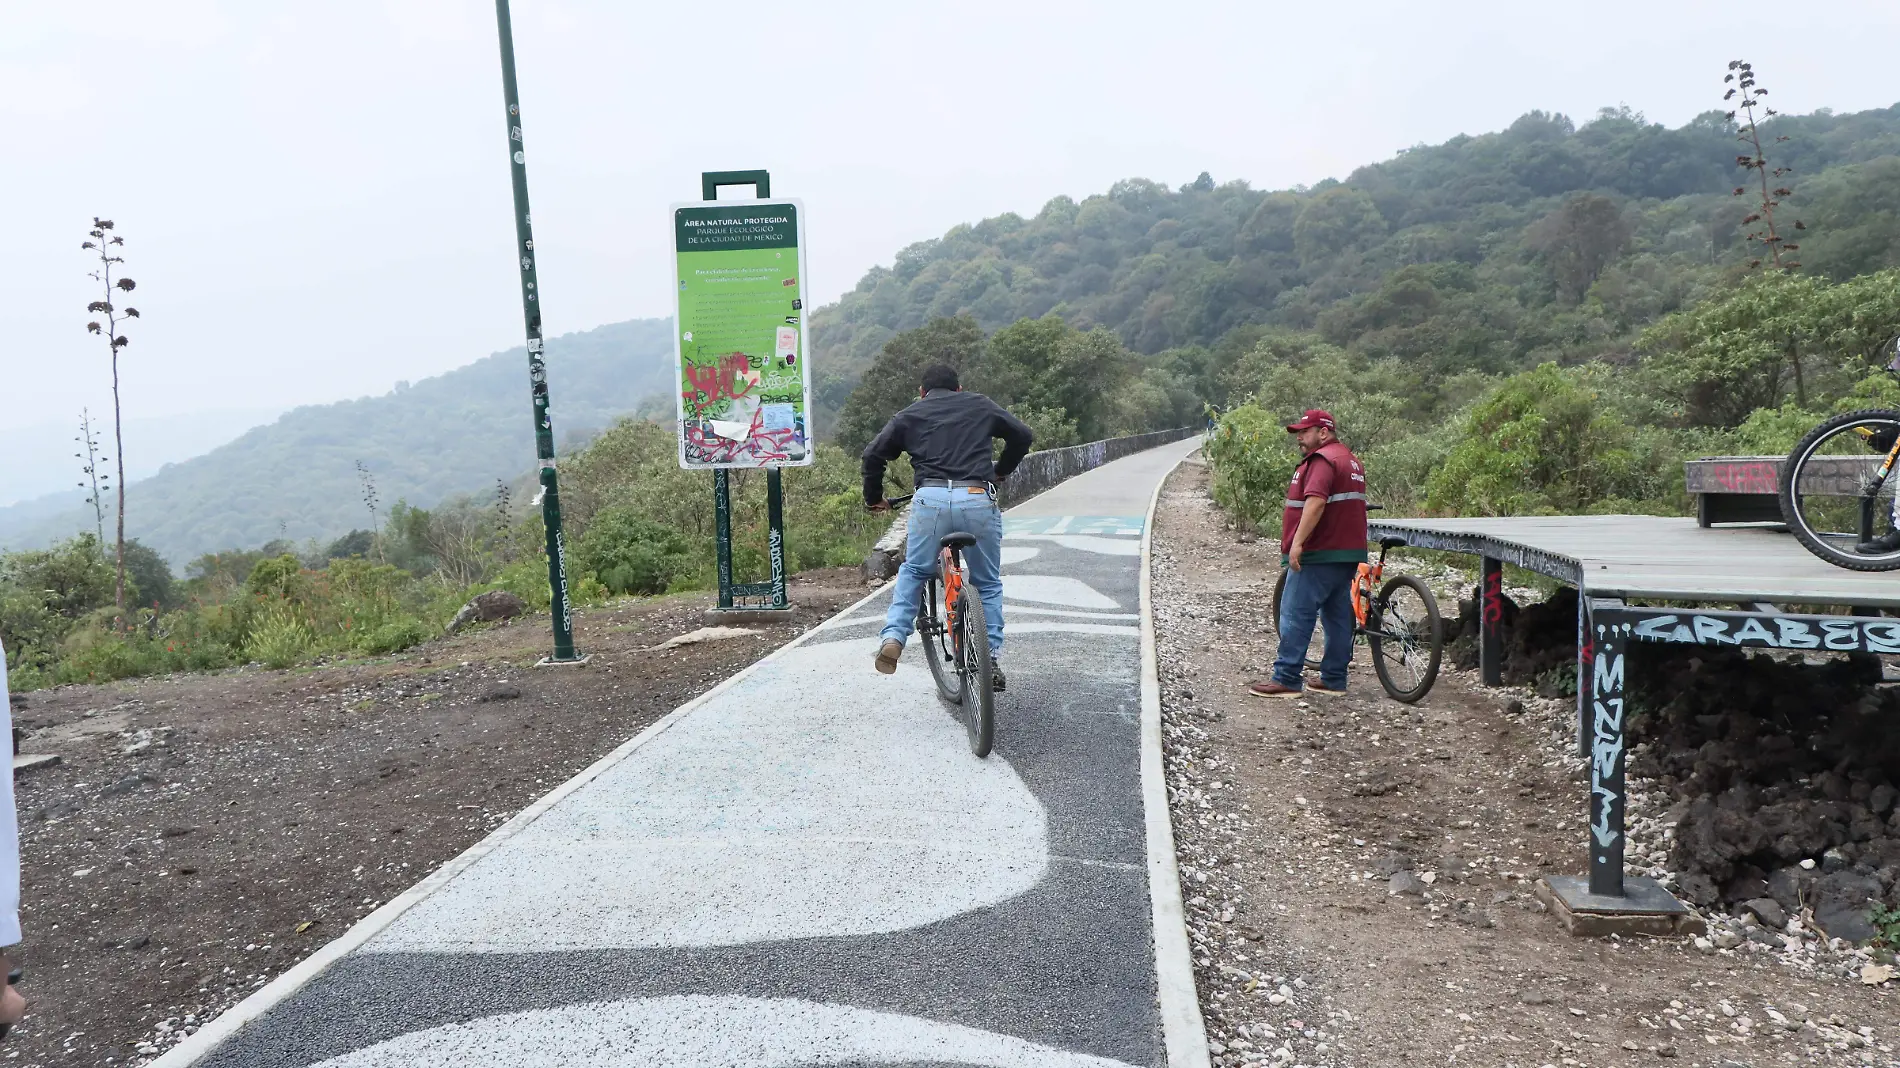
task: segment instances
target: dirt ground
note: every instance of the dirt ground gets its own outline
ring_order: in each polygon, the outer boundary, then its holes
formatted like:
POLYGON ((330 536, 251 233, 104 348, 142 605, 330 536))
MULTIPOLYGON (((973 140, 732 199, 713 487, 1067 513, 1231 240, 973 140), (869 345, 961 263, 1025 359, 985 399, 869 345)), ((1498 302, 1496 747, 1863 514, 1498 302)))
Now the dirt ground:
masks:
POLYGON ((535 669, 550 640, 546 615, 431 643, 394 657, 291 671, 252 669, 37 691, 15 704, 15 723, 26 730, 22 753, 57 752, 62 764, 25 775, 16 782, 24 856, 21 953, 30 1016, 0 1047, 5 1058, 24 1065, 139 1064, 283 971, 645 726, 866 593, 855 569, 797 575, 791 584, 796 620, 758 628, 758 634, 655 652, 661 641, 700 628, 707 594, 624 602, 577 615, 577 644, 592 657, 586 666, 535 669))
MULTIPOLYGON (((1484 689, 1473 674, 1446 668, 1429 697, 1412 708, 1387 700, 1360 648, 1347 697, 1267 701, 1247 696, 1244 685, 1268 672, 1278 642, 1266 609, 1279 566, 1276 542, 1240 543, 1207 499, 1205 467, 1192 460, 1171 478, 1156 518, 1154 588, 1170 792, 1199 985, 1217 1066, 1456 1064, 1515 1066, 1899 1064, 1900 1006, 1893 983, 1868 984, 1883 975, 1873 953, 1808 940, 1781 952, 1782 935, 1710 918, 1720 939, 1579 939, 1568 936, 1530 892, 1537 877, 1585 870, 1586 789, 1581 760, 1573 756, 1574 704, 1515 689, 1484 689)), ((1631 866, 1661 875, 1669 800, 1633 780, 1631 866)))

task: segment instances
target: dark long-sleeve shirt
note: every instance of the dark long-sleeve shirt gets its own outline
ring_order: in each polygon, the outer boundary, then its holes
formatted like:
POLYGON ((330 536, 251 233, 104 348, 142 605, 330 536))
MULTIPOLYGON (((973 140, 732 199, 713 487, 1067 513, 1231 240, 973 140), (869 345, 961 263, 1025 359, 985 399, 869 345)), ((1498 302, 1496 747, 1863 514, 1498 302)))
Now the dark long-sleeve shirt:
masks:
POLYGON ((883 483, 887 464, 903 453, 909 453, 916 477, 952 480, 993 481, 1009 476, 1028 452, 1035 436, 1027 425, 983 394, 938 388, 896 414, 862 452, 863 488, 866 504, 877 504, 886 498, 883 483), (1000 457, 992 463, 992 438, 1002 438, 1006 444, 1000 457))

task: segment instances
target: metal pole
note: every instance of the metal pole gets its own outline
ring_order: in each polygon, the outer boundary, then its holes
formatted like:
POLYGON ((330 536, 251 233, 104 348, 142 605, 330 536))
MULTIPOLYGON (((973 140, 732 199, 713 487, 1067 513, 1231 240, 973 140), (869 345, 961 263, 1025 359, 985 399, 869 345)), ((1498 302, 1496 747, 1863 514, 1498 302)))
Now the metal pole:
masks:
POLYGON ((729 471, 723 468, 714 470, 715 517, 716 521, 716 549, 718 580, 718 607, 722 609, 733 608, 731 530, 731 507, 729 471))
POLYGON ((1597 602, 1590 605, 1590 629, 1594 648, 1589 676, 1580 675, 1580 686, 1588 685, 1593 716, 1590 756, 1589 890, 1592 895, 1624 897, 1624 871, 1626 790, 1625 785, 1626 760, 1624 730, 1625 653, 1631 628, 1616 602, 1597 602))
POLYGON ((569 663, 582 660, 574 646, 565 554, 545 362, 543 358, 543 330, 536 273, 522 131, 508 0, 496 0, 517 243, 537 451, 552 603, 554 651, 548 662, 569 663))
POLYGON ((1496 558, 1482 557, 1480 597, 1480 663, 1482 684, 1489 686, 1501 686, 1503 682, 1503 654, 1501 629, 1504 612, 1504 597, 1502 587, 1502 561, 1496 558))
POLYGON ((782 609, 788 607, 783 529, 783 502, 781 470, 777 467, 772 467, 767 470, 769 547, 770 557, 770 581, 774 608, 782 609))

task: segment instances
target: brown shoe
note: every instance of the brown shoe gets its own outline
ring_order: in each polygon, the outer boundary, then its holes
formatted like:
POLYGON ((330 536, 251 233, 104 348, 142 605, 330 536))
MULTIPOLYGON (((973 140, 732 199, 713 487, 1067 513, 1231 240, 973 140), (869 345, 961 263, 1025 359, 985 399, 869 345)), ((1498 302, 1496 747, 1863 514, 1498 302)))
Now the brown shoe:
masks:
POLYGON ((1301 689, 1286 687, 1271 679, 1252 682, 1248 688, 1248 692, 1253 696, 1270 698, 1299 697, 1304 693, 1301 689))
POLYGON ((1308 680, 1305 685, 1305 692, 1316 695, 1334 697, 1344 696, 1347 692, 1342 688, 1336 689, 1328 687, 1321 683, 1308 680))
POLYGON ((894 674, 899 659, 904 649, 904 644, 894 639, 885 639, 881 644, 875 660, 875 666, 877 671, 884 674, 894 674))

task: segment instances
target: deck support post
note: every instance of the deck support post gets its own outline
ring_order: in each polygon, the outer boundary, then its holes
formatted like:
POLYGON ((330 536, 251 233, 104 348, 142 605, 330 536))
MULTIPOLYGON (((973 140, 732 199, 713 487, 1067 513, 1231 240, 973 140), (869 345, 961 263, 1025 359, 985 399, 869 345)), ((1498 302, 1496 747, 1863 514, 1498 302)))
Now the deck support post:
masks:
POLYGON ((1588 882, 1591 895, 1623 897, 1626 798, 1625 689, 1626 673, 1625 654, 1632 625, 1625 620, 1622 601, 1594 598, 1590 600, 1589 646, 1579 649, 1579 688, 1588 688, 1592 725, 1589 756, 1590 801, 1588 882), (1582 660, 1587 650, 1590 659, 1587 672, 1582 660))
POLYGON ((1502 560, 1485 555, 1482 560, 1479 594, 1481 681, 1486 686, 1503 686, 1503 654, 1501 628, 1504 614, 1502 579, 1502 560))

